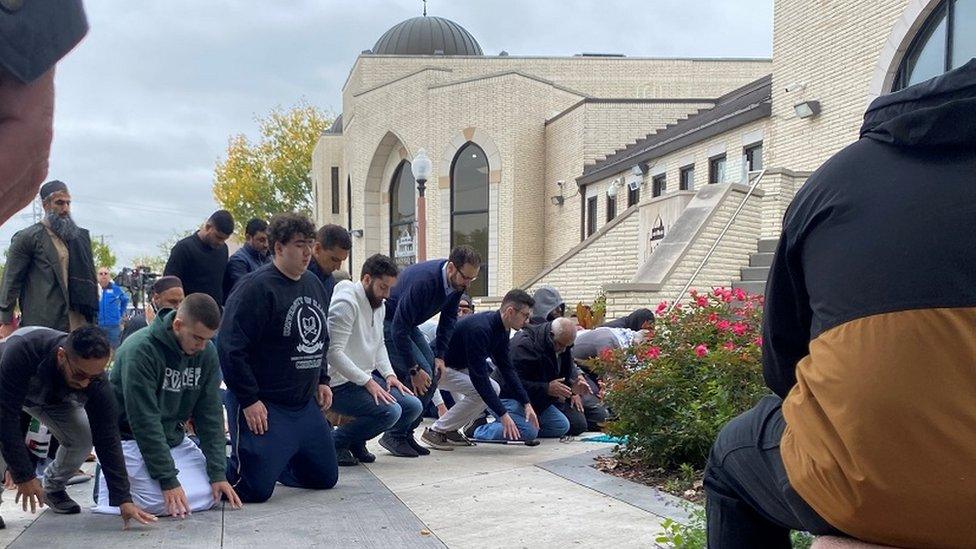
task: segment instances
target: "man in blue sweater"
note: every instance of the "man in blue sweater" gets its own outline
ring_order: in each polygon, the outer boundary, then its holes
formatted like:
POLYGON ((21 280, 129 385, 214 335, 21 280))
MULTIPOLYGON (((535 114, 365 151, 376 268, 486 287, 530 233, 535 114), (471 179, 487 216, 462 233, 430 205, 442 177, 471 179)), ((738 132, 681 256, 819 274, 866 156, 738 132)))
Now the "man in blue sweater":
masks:
MULTIPOLYGON (((478 275, 482 260, 478 252, 469 246, 462 245, 453 249, 448 259, 432 260, 412 265, 403 270, 386 303, 386 319, 384 325, 384 338, 390 360, 399 379, 414 391, 425 409, 436 392, 439 378, 444 375, 445 367, 444 357, 456 323, 459 299, 478 275), (431 348, 418 326, 440 312, 435 348, 431 348)), ((390 444, 404 439, 419 455, 429 455, 429 450, 420 445, 414 438, 414 431, 423 419, 418 417, 415 421, 401 429, 388 431, 386 437, 390 444)), ((459 433, 452 433, 455 444, 466 444, 466 439, 459 433)), ((449 445, 442 449, 452 449, 449 445)))
POLYGON ((241 278, 247 274, 256 270, 270 261, 267 231, 268 223, 261 218, 253 218, 245 225, 245 244, 230 257, 225 268, 223 287, 226 299, 241 278))
POLYGON ((331 301, 333 290, 337 282, 334 275, 335 271, 339 270, 342 264, 349 256, 352 245, 351 237, 348 231, 339 225, 328 224, 321 227, 317 233, 308 270, 318 278, 324 287, 326 294, 326 309, 331 301))
POLYGON ((441 380, 441 388, 452 392, 458 402, 422 434, 423 441, 435 449, 452 449, 452 446, 473 445, 458 430, 481 415, 486 405, 500 421, 504 438, 518 441, 522 435, 512 415, 498 396, 499 384, 490 378, 491 367, 486 360, 490 358, 502 377, 511 397, 524 412, 524 421, 538 431, 540 422, 509 356, 510 330, 520 330, 529 320, 535 300, 521 289, 513 289, 506 294, 498 311, 488 311, 467 316, 458 321, 445 356, 447 368, 441 380), (454 442, 459 437, 461 442, 454 442))
POLYGON ((227 477, 244 503, 259 503, 269 499, 277 482, 290 486, 313 489, 330 489, 337 483, 338 469, 332 431, 322 412, 331 406, 332 397, 325 359, 329 343, 326 324, 328 306, 323 286, 307 269, 315 236, 314 225, 305 217, 291 212, 274 216, 269 225, 269 241, 274 253, 273 262, 244 277, 227 302, 218 337, 218 353, 227 388, 226 403, 233 451, 228 463, 227 477))

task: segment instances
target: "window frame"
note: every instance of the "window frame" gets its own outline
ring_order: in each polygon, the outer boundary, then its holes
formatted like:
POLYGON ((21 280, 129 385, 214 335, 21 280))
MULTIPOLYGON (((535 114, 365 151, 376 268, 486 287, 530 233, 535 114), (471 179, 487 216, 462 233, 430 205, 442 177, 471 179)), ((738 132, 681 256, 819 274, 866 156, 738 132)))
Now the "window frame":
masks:
MULTIPOLYGON (((416 183, 415 180, 411 186, 414 205, 412 220, 394 222, 395 215, 395 208, 399 203, 398 197, 402 174, 404 169, 410 169, 411 164, 408 160, 404 159, 398 165, 394 171, 389 189, 389 221, 388 225, 389 241, 389 257, 395 261, 397 260, 395 251, 396 245, 395 229, 407 225, 413 225, 417 223, 416 199, 417 199, 416 183)), ((406 265, 415 263, 417 259, 417 251, 415 248, 414 260, 406 265)), ((413 180, 412 171, 410 179, 413 180)))
POLYGON ((690 164, 679 168, 679 191, 688 191, 694 189, 694 182, 695 164, 690 164), (690 173, 690 178, 686 186, 685 176, 690 173))
POLYGON ((339 215, 341 211, 340 198, 340 170, 338 166, 331 166, 331 210, 333 215, 339 215))
POLYGON ((481 146, 472 141, 467 141, 458 148, 452 160, 449 173, 450 183, 449 191, 450 199, 450 232, 449 240, 451 249, 455 248, 455 220, 457 216, 470 215, 486 215, 486 221, 485 226, 487 239, 489 243, 484 251, 481 268, 478 278, 484 280, 485 292, 484 296, 474 293, 469 288, 469 294, 473 297, 483 297, 489 295, 491 291, 488 278, 490 266, 490 221, 491 217, 490 208, 491 199, 490 176, 491 166, 487 154, 481 146), (472 147, 476 148, 482 157, 487 171, 485 175, 486 195, 484 209, 455 211, 455 175, 458 161, 463 153, 472 147))
POLYGON ((586 211, 585 215, 586 221, 586 238, 590 237, 598 230, 597 225, 598 203, 598 196, 593 196, 586 199, 586 211))
POLYGON ((951 70, 953 61, 953 47, 955 35, 955 5, 957 0, 943 0, 929 13, 925 21, 916 33, 898 64, 897 72, 891 90, 893 92, 907 88, 910 78, 908 63, 914 53, 928 45, 928 41, 923 42, 923 38, 930 38, 930 34, 944 17, 946 26, 945 39, 943 46, 943 74, 951 70))
POLYGON ((667 173, 662 173, 652 177, 652 198, 656 198, 664 195, 667 191, 667 173))
POLYGON ((724 182, 727 168, 727 154, 723 153, 709 158, 708 184, 719 184, 724 182), (723 177, 718 177, 718 170, 715 168, 721 163, 722 167, 721 171, 723 177))

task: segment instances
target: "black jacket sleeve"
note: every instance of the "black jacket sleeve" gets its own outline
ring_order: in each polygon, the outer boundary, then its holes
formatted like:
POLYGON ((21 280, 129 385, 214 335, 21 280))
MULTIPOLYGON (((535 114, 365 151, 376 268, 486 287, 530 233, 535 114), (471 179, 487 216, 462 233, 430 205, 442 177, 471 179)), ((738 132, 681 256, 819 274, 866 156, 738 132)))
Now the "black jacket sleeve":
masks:
POLYGON ((179 240, 170 251, 170 255, 164 268, 163 276, 175 276, 183 280, 187 265, 187 259, 185 251, 185 241, 179 240))
POLYGON ((225 302, 236 285, 249 271, 247 261, 234 253, 229 259, 225 269, 224 282, 223 281, 225 302))
POLYGON ((259 401, 259 387, 250 362, 250 349, 252 345, 259 344, 265 323, 271 314, 268 302, 269 296, 263 295, 258 285, 250 284, 249 280, 234 293, 232 298, 226 305, 217 341, 219 360, 227 388, 232 391, 243 409, 259 401))
POLYGON ((443 358, 446 354, 457 320, 458 307, 461 294, 460 292, 454 292, 450 296, 441 310, 438 323, 437 334, 435 340, 435 347, 433 350, 435 358, 443 358))
MULTIPOLYGON (((515 395, 517 400, 523 405, 531 402, 518 374, 512 364, 509 354, 509 342, 507 331, 502 337, 492 342, 491 356, 492 360, 502 376, 506 384, 515 395)), ((501 410, 506 410, 496 395, 496 399, 501 406, 501 410)))
POLYGON ((119 429, 118 409, 112 389, 105 376, 91 383, 87 391, 88 399, 85 407, 89 420, 93 443, 109 492, 109 504, 115 507, 132 501, 119 429))
POLYGON ((11 337, 4 342, 2 356, 0 360, 0 446, 3 458, 6 462, 14 482, 19 484, 30 480, 35 477, 33 464, 26 446, 20 423, 21 412, 28 388, 30 379, 36 371, 40 359, 30 348, 24 337, 11 337))
MULTIPOLYGON (((772 263, 766 289, 763 329, 763 372, 767 386, 783 399, 796 383, 795 369, 798 362, 809 353, 809 345, 812 315, 803 275, 798 245, 792 241, 788 223, 784 221, 784 230, 772 263)), ((787 212, 787 221, 791 215, 787 212)))
POLYGON ((542 356, 532 338, 522 335, 517 335, 513 340, 510 355, 511 363, 519 377, 524 390, 533 401, 542 401, 549 398, 548 391, 548 381, 539 379, 540 363, 542 356))

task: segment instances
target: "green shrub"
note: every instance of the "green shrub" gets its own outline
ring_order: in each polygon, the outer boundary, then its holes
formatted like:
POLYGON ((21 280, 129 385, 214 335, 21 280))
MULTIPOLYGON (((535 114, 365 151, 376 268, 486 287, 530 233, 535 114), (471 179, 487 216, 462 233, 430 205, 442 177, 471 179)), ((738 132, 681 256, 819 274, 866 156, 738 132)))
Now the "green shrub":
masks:
POLYGON ((707 295, 691 291, 689 302, 670 311, 665 301, 658 306, 655 328, 645 340, 627 349, 614 350, 606 349, 588 365, 604 375, 607 382, 606 401, 615 414, 607 426, 609 434, 627 437, 628 443, 617 451, 624 456, 637 459, 645 465, 675 471, 684 463, 699 470, 704 467, 710 447, 720 429, 731 419, 750 408, 768 391, 762 378, 761 351, 762 296, 750 296, 739 290, 717 288, 707 295))

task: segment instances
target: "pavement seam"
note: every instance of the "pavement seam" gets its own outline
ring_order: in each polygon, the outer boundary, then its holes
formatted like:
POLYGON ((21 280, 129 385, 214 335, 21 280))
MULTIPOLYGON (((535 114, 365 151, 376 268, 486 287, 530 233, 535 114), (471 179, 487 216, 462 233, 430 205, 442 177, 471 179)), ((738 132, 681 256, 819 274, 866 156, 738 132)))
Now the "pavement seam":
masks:
POLYGON ((399 495, 384 482, 383 479, 374 473, 372 471, 367 464, 362 464, 366 471, 384 486, 402 506, 408 510, 425 528, 435 539, 445 547, 449 547, 448 546, 421 517, 415 513, 413 509, 402 500, 399 495))
POLYGON ((27 531, 43 514, 47 512, 47 509, 42 509, 40 513, 37 513, 31 521, 21 531, 6 547, 9 547, 14 545, 27 531))

